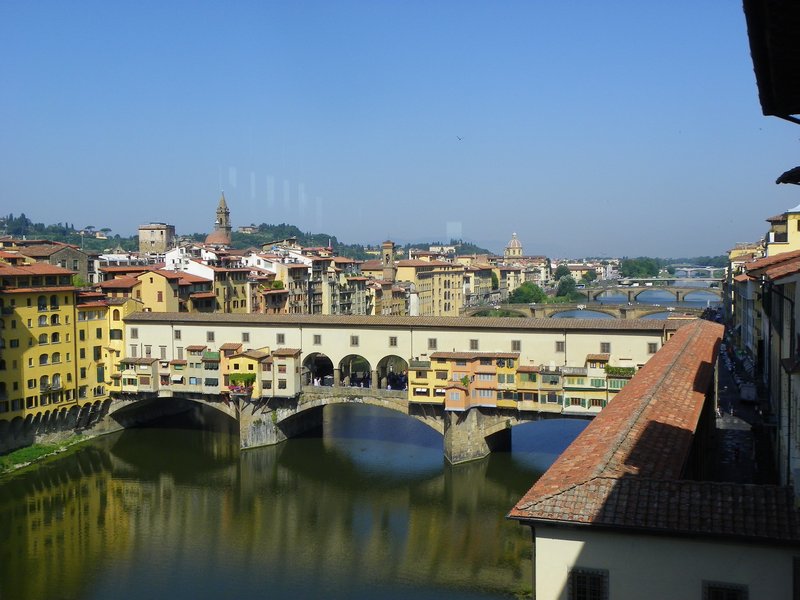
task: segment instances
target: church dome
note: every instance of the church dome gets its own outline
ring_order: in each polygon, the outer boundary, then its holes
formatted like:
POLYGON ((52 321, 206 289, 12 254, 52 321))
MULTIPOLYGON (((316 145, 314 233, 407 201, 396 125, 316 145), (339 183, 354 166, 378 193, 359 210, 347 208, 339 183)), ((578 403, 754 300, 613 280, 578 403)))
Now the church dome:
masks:
POLYGON ((211 245, 224 245, 229 246, 231 242, 229 235, 225 231, 221 230, 216 230, 207 235, 204 243, 211 245))
POLYGON ((516 233, 512 233, 512 238, 509 242, 507 246, 507 248, 517 248, 521 249, 522 245, 520 241, 516 238, 516 233))

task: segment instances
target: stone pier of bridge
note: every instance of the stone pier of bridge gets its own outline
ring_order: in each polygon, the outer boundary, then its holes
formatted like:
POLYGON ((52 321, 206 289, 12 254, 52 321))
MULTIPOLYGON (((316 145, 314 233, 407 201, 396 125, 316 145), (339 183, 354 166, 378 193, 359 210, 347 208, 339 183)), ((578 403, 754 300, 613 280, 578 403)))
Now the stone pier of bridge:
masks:
MULTIPOLYGON (((385 408, 402 413, 416 419, 443 435, 443 452, 446 459, 454 464, 485 458, 494 450, 509 450, 511 445, 511 426, 520 419, 506 416, 495 410, 476 407, 461 412, 447 411, 437 406, 409 406, 405 392, 399 391, 369 390, 358 388, 315 387, 302 393, 295 399, 270 400, 269 404, 238 400, 238 417, 240 432, 240 445, 242 449, 275 444, 323 427, 323 406, 334 404, 366 404, 385 408)), ((523 421, 537 420, 538 416, 533 415, 523 421)))

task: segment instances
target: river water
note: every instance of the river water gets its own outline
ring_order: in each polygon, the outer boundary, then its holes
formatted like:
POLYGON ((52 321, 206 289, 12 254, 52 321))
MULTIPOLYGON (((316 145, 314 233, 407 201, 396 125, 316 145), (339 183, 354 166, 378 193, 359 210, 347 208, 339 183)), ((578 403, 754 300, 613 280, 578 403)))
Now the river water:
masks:
POLYGON ((500 599, 531 588, 531 542, 529 529, 504 519, 509 509, 588 422, 579 420, 553 420, 519 426, 512 431, 512 452, 495 453, 485 460, 452 467, 442 458, 442 436, 411 418, 373 407, 345 405, 325 408, 323 433, 241 453, 231 422, 207 409, 194 409, 191 418, 96 438, 59 457, 0 480, 0 599, 80 599, 329 598, 500 599))

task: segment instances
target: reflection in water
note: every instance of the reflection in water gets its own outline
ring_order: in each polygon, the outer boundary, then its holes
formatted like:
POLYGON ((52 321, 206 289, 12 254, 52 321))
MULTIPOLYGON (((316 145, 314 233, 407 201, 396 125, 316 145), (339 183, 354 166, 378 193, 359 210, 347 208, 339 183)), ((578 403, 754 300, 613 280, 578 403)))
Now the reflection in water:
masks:
POLYGON ((226 421, 214 432, 168 428, 131 430, 96 439, 65 457, 4 481, 0 487, 0 598, 170 598, 287 597, 310 598, 498 598, 531 585, 531 543, 528 530, 504 519, 506 512, 586 422, 545 422, 514 432, 515 453, 495 453, 488 459, 454 467, 443 462, 441 436, 414 420, 368 406, 339 406, 326 409, 324 437, 294 439, 277 446, 240 451, 226 421))

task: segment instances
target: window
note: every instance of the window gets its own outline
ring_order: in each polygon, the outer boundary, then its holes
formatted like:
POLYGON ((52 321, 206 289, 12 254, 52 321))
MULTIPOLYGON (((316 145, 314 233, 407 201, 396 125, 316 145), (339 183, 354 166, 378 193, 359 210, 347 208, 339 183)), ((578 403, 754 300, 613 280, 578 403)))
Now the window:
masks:
POLYGON ((436 350, 437 348, 437 339, 435 338, 429 338, 428 341, 428 349, 431 350, 436 350))
POLYGON ((748 600, 748 590, 747 586, 728 583, 703 581, 703 600, 748 600))
POLYGON ((281 333, 276 334, 276 343, 280 345, 286 344, 285 343, 285 334, 281 333))
POLYGON ((278 389, 286 389, 287 387, 287 383, 285 379, 279 379, 278 382, 278 389))
POLYGON ((130 330, 130 338, 133 339, 138 339, 138 328, 134 327, 133 326, 130 330))
POLYGON ((93 349, 93 361, 97 361, 101 360, 102 356, 102 347, 100 346, 94 346, 93 349))
POLYGON ((163 291, 158 291, 157 294, 157 302, 163 302, 163 291))
POLYGON ((181 331, 180 329, 176 329, 175 331, 174 329, 174 339, 177 340, 181 340, 181 331))
POLYGON ((601 342, 600 345, 600 353, 606 354, 610 354, 611 352, 611 344, 608 342, 601 342))
POLYGON ((138 348, 136 344, 130 344, 130 351, 129 353, 131 358, 136 358, 137 356, 137 348, 138 348))
POLYGON ((214 332, 212 331, 207 331, 207 336, 206 334, 207 342, 213 343, 215 340, 214 332))
POLYGON ((81 379, 85 379, 86 377, 86 369, 85 367, 81 367, 79 373, 80 380, 81 379))
POLYGON ((120 329, 111 329, 110 332, 110 339, 113 340, 121 340, 123 339, 122 330, 120 329))
POLYGON ((520 352, 521 350, 521 341, 519 340, 512 340, 511 343, 511 348, 512 352, 520 352))
POLYGON ((245 343, 249 343, 250 341, 250 336, 249 332, 242 332, 242 342, 245 343))
POLYGON ((426 371, 416 371, 415 373, 415 377, 419 379, 427 379, 428 372, 426 371))
POLYGON ((592 569, 575 568, 570 570, 568 582, 568 592, 567 597, 571 600, 608 600, 608 571, 592 569))
POLYGON ((284 374, 287 372, 287 368, 286 364, 278 364, 278 373, 284 374))
POLYGON ((317 334, 316 333, 313 337, 313 344, 316 345, 321 345, 321 335, 317 334))
POLYGON ((592 387, 600 388, 604 388, 605 386, 605 379, 593 378, 589 380, 592 387))
POLYGON ((167 357, 167 347, 165 346, 159 346, 160 355, 160 359, 166 359, 167 357))
POLYGON ((86 337, 85 332, 85 330, 79 330, 79 340, 81 341, 85 341, 86 337))
POLYGON ((176 350, 176 355, 178 360, 183 360, 184 358, 184 348, 182 347, 177 347, 176 350))
POLYGON ((397 337, 395 336, 390 336, 389 339, 389 346, 392 347, 397 347, 397 337))
POLYGON ((355 335, 351 335, 353 336, 350 336, 350 345, 353 346, 358 346, 359 344, 359 336, 355 335))
MULTIPOLYGON (((654 354, 657 352, 658 348, 658 344, 656 343, 648 343, 648 353, 650 354, 654 354)), ((797 222, 800 223, 800 221, 797 222)))
POLYGON ((85 350, 84 348, 80 348, 79 351, 79 359, 85 359, 85 350))
POLYGON ((470 350, 472 351, 476 351, 480 348, 479 347, 478 339, 470 339, 470 350))
POLYGON ((556 341, 555 344, 555 351, 560 353, 565 352, 565 342, 563 341, 556 341))
POLYGON ((152 346, 150 345, 145 345, 144 348, 144 356, 148 358, 150 358, 152 353, 152 346))

